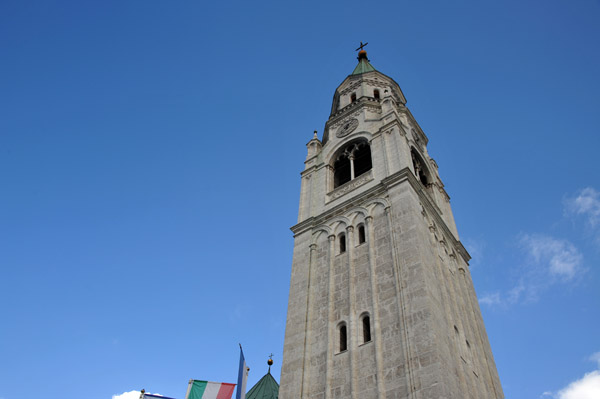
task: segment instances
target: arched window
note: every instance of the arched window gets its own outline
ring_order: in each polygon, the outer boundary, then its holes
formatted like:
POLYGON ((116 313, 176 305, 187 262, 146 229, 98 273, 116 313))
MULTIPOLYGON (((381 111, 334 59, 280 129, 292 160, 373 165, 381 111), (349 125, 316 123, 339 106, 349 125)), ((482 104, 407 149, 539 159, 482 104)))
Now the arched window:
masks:
POLYGON ((347 330, 346 325, 342 324, 339 328, 339 352, 342 352, 347 350, 347 330))
POLYGON ((374 98, 376 99, 380 99, 380 93, 378 89, 375 89, 374 92, 374 98))
POLYGON ((371 152, 369 144, 365 139, 353 141, 338 151, 338 155, 333 164, 334 174, 334 188, 346 183, 372 169, 372 165, 371 152))
POLYGON ((363 337, 363 343, 369 342, 372 340, 371 339, 370 319, 369 315, 364 315, 362 319, 363 337))
POLYGON ((355 102, 357 98, 356 93, 352 93, 351 96, 351 103, 355 102))
POLYGON ((366 143, 363 142, 355 145, 354 156, 354 177, 358 177, 368 171, 372 168, 372 164, 370 146, 366 143))
POLYGON ((339 235, 339 252, 340 254, 346 252, 346 237, 344 233, 343 233, 339 235))
POLYGON ((358 239, 359 245, 365 242, 366 241, 365 226, 362 224, 361 223, 358 227, 358 239))
POLYGON ((414 170, 416 176, 422 184, 427 188, 430 182, 427 170, 423 161, 421 157, 414 148, 410 150, 413 163, 414 170))
POLYGON ((339 158, 335 161, 334 166, 334 187, 337 187, 351 180, 351 169, 350 160, 346 154, 342 153, 339 158))

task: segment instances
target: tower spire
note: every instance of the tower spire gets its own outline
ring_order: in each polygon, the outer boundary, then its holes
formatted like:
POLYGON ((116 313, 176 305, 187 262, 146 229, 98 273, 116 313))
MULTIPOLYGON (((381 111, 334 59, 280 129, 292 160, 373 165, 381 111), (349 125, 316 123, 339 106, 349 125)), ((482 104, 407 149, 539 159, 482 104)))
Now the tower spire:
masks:
POLYGON ((368 42, 363 44, 362 40, 359 47, 354 51, 358 51, 358 56, 357 58, 359 62, 351 75, 356 75, 368 72, 375 71, 375 69, 370 63, 367 57, 367 53, 364 49, 365 46, 368 45, 368 42))

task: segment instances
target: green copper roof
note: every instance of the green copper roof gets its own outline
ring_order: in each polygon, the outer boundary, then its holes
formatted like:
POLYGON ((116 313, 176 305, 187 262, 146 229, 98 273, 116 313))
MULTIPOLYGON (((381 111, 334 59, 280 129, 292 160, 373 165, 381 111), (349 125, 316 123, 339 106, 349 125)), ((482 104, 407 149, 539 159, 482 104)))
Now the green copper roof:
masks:
POLYGON ((258 381, 250 390, 246 395, 246 399, 278 399, 278 395, 279 385, 274 378, 269 372, 258 381))
POLYGON ((366 58, 360 58, 358 65, 356 67, 352 73, 352 75, 356 75, 368 72, 375 71, 375 69, 366 58))

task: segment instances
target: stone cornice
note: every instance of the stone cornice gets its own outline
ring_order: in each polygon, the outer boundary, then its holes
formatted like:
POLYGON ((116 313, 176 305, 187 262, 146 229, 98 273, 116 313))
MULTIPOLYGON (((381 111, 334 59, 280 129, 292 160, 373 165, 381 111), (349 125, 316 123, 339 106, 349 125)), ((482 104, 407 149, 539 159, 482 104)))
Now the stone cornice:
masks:
POLYGON ((318 165, 313 165, 300 172, 300 174, 303 178, 304 176, 313 172, 318 169, 318 165))
POLYGON ((380 108, 380 100, 369 97, 364 96, 359 98, 354 102, 349 104, 334 114, 330 116, 329 120, 326 122, 326 126, 329 126, 338 122, 339 120, 344 118, 349 111, 354 109, 358 110, 364 107, 380 108))
MULTIPOLYGON (((422 205, 433 219, 438 227, 443 231, 445 236, 449 238, 453 247, 457 250, 467 263, 471 258, 469 254, 462 244, 450 230, 441 216, 441 211, 432 200, 421 183, 416 178, 409 168, 405 168, 400 171, 383 179, 380 183, 361 193, 360 196, 362 201, 377 197, 385 197, 390 188, 407 181, 411 187, 417 194, 422 205)), ((316 217, 311 217, 297 224, 290 228, 295 236, 325 223, 330 219, 336 216, 342 215, 349 209, 356 205, 355 197, 350 197, 345 201, 328 210, 316 217)))
MULTIPOLYGON (((316 217, 311 217, 291 227, 290 229, 294 234, 295 236, 309 229, 313 228, 322 224, 333 217, 344 214, 349 209, 355 206, 354 196, 328 210, 316 217)), ((361 199, 365 200, 384 195, 386 191, 386 186, 379 184, 361 193, 361 199)))

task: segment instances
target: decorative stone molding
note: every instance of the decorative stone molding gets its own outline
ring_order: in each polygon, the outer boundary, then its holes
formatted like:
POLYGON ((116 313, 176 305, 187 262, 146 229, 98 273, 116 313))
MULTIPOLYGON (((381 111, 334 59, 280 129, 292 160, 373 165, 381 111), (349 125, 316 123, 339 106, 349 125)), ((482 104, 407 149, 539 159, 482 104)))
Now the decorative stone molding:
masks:
POLYGON ((342 185, 338 187, 331 192, 327 194, 328 201, 331 201, 340 197, 362 185, 369 181, 373 180, 372 170, 369 171, 342 185))
POLYGON ((346 88, 340 91, 340 95, 345 95, 352 91, 353 91, 360 87, 362 83, 363 82, 359 80, 351 84, 346 88))
POLYGON ((338 126, 344 121, 337 120, 337 118, 344 118, 349 115, 345 115, 353 108, 357 107, 360 108, 356 110, 350 115, 355 116, 358 116, 362 111, 364 107, 367 111, 375 113, 380 114, 382 113, 380 104, 380 100, 375 99, 366 97, 362 97, 356 101, 349 104, 344 107, 336 112, 330 115, 328 126, 331 128, 338 126), (331 122, 335 120, 335 122, 331 122))
POLYGON ((384 84, 384 82, 377 79, 364 79, 363 82, 371 86, 377 86, 382 88, 384 87, 380 87, 384 84))
MULTIPOLYGON (((347 118, 354 118, 360 115, 361 114, 361 110, 355 110, 355 111, 348 115, 347 115, 343 118, 340 117, 339 119, 336 118, 338 115, 344 113, 342 112, 338 112, 334 117, 329 120, 332 122, 328 122, 328 128, 333 129, 334 129, 339 126, 340 126, 348 120, 347 118)), ((356 104, 357 103, 353 103, 352 105, 356 104)))
POLYGON ((351 133, 358 127, 359 123, 359 121, 355 118, 349 118, 349 119, 343 122, 341 127, 337 130, 336 137, 341 138, 346 136, 351 133))

